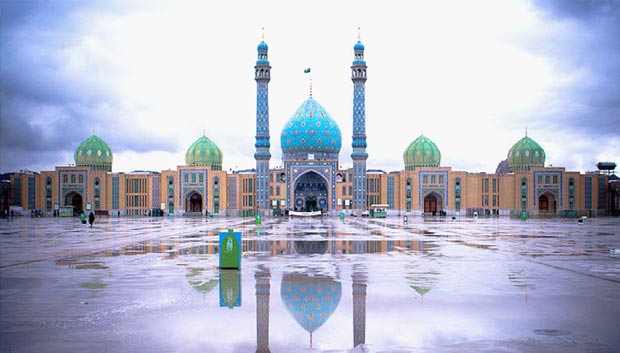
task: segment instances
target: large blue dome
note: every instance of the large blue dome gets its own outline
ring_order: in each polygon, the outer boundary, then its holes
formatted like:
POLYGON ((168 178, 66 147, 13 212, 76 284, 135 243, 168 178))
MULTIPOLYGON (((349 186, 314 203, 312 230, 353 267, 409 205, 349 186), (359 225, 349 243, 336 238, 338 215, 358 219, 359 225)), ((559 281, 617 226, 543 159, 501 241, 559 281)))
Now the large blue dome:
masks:
POLYGON ((318 158, 337 158, 341 148, 342 138, 341 132, 337 124, 317 101, 310 96, 298 109, 285 125, 281 134, 281 146, 284 157, 303 157, 308 154, 316 154, 318 158))

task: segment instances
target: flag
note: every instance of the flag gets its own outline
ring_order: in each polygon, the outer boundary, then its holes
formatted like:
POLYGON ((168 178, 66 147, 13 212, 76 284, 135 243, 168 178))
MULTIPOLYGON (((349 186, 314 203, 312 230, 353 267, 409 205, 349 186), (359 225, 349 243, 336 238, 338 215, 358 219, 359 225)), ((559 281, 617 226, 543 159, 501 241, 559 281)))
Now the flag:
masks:
POLYGON ((310 68, 306 68, 305 70, 304 68, 304 73, 310 73, 311 69, 310 68))

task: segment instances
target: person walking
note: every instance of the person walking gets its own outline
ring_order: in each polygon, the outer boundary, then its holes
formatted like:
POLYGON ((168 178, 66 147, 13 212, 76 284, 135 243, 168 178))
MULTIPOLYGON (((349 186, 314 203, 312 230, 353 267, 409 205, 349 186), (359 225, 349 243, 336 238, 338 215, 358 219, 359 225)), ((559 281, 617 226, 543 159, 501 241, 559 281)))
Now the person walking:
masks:
POLYGON ((95 217, 94 212, 92 212, 89 214, 88 221, 89 222, 91 229, 95 220, 95 217))

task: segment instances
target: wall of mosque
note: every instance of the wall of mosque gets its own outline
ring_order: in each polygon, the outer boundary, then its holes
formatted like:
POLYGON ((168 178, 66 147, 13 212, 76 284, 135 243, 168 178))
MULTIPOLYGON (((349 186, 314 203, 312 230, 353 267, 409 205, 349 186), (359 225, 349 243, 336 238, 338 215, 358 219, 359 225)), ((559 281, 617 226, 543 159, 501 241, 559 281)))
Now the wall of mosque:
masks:
MULTIPOLYGON (((388 173, 372 171, 367 174, 368 204, 389 204, 390 214, 420 214, 444 211, 448 214, 473 215, 519 215, 523 210, 530 216, 555 215, 596 215, 608 208, 608 177, 602 174, 571 172, 559 167, 533 168, 529 171, 503 174, 468 173, 464 171, 454 171, 449 167, 420 167, 415 170, 388 173)), ((146 215, 161 208, 165 214, 182 215, 189 212, 188 203, 190 193, 200 194, 199 213, 204 214, 252 216, 256 213, 256 176, 253 171, 230 173, 197 166, 178 166, 176 170, 167 170, 159 172, 113 173, 91 170, 90 167, 59 166, 53 171, 15 173, 10 177, 12 205, 21 207, 27 212, 38 209, 45 215, 51 215, 60 207, 73 205, 82 210, 93 210, 102 214, 119 215, 146 215)), ((352 169, 334 171, 334 190, 335 207, 330 209, 337 212, 353 208, 352 169)), ((287 184, 289 177, 284 169, 271 169, 269 173, 269 197, 271 209, 278 209, 282 212, 290 207, 287 197, 287 184)))

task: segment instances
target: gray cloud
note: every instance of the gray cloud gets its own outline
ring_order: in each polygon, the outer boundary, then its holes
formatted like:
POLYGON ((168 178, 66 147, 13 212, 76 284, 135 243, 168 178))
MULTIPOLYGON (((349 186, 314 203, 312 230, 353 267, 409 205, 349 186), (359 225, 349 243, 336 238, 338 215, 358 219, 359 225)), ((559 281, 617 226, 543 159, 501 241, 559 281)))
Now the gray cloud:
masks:
MULTIPOLYGON (((10 171, 33 165, 52 167, 57 163, 64 163, 68 161, 49 159, 53 155, 64 156, 72 153, 79 143, 90 135, 94 128, 105 128, 111 136, 101 135, 115 152, 126 149, 141 152, 160 150, 176 150, 176 142, 159 138, 148 139, 140 136, 140 132, 130 126, 132 109, 122 106, 122 100, 113 93, 105 80, 99 80, 88 77, 76 77, 67 68, 69 57, 67 50, 77 44, 83 31, 83 17, 90 11, 101 13, 119 11, 122 6, 115 2, 45 1, 0 1, 0 70, 2 78, 2 90, 0 94, 0 152, 3 156, 0 160, 0 171, 10 171), (27 153, 27 152, 45 151, 45 153, 27 153)), ((112 66, 96 68, 107 71, 112 66)))
POLYGON ((620 14, 620 1, 558 1, 538 0, 533 3, 541 10, 542 17, 547 21, 565 26, 570 31, 552 32, 532 41, 530 48, 551 58, 555 69, 567 76, 574 75, 580 78, 569 84, 559 88, 551 95, 551 99, 538 117, 530 117, 546 128, 561 130, 579 129, 592 136, 620 136, 620 125, 616 122, 620 121, 620 85, 616 82, 620 76, 620 14))

